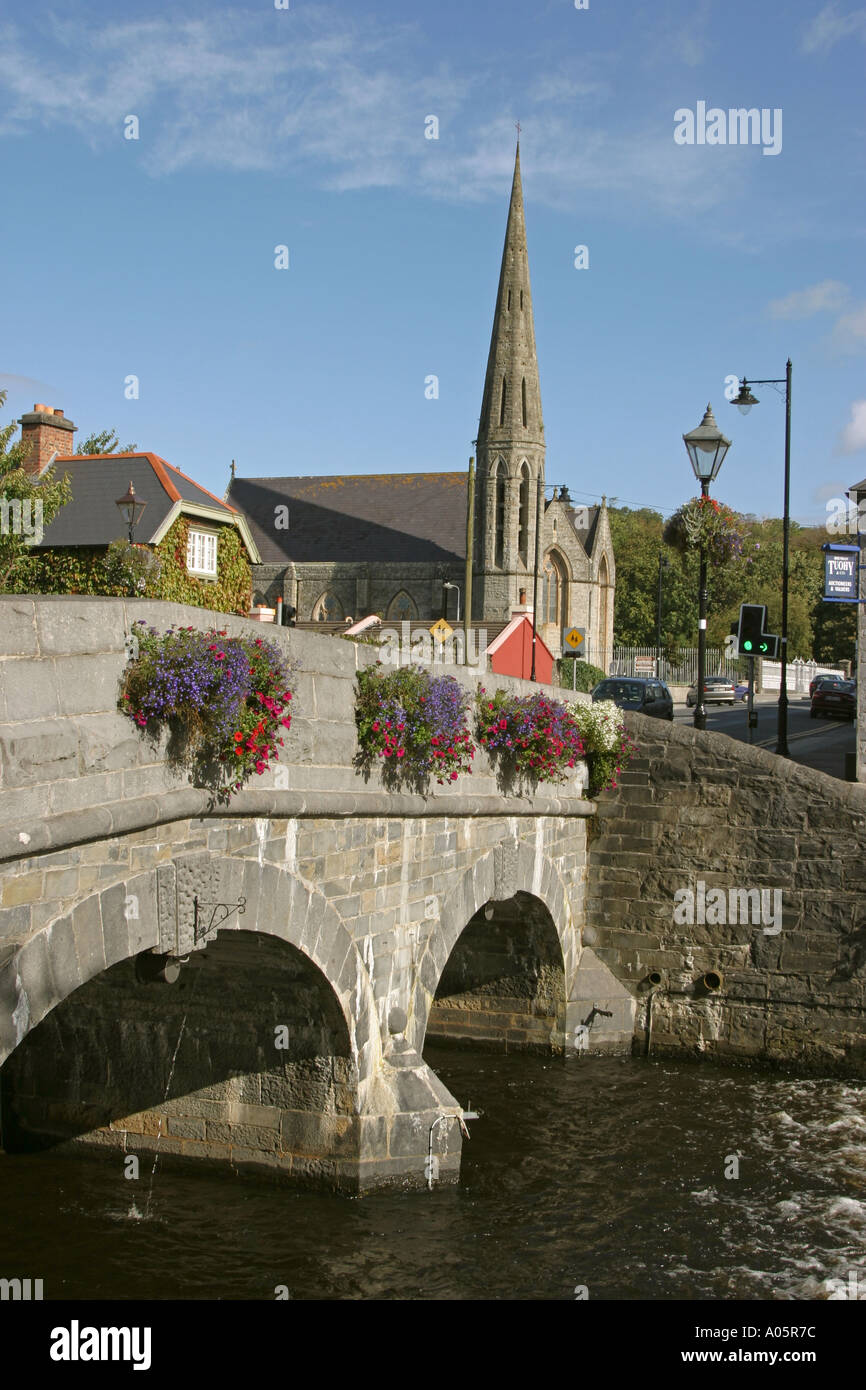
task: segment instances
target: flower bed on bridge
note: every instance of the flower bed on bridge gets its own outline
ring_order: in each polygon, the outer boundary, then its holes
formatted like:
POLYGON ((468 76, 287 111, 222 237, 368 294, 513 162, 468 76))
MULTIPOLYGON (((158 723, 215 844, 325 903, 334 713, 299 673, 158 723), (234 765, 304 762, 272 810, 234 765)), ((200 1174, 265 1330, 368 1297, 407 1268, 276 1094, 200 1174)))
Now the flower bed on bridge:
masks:
POLYGON ((139 654, 126 670, 120 700, 121 709, 142 729, 156 735, 163 726, 171 730, 168 752, 171 762, 189 766, 195 783, 212 787, 221 801, 228 801, 254 772, 260 776, 279 756, 278 750, 290 725, 291 669, 284 655, 272 644, 260 638, 228 637, 225 631, 173 627, 163 635, 140 619, 134 628, 139 654))

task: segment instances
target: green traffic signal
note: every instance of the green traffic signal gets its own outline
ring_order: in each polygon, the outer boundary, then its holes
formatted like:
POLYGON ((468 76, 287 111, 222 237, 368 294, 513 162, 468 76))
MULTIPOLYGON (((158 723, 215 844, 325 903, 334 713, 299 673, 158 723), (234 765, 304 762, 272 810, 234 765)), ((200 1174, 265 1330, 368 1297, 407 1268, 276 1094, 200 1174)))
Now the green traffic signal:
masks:
POLYGON ((752 644, 751 640, 745 640, 742 645, 745 651, 750 652, 752 649, 753 644, 752 644))

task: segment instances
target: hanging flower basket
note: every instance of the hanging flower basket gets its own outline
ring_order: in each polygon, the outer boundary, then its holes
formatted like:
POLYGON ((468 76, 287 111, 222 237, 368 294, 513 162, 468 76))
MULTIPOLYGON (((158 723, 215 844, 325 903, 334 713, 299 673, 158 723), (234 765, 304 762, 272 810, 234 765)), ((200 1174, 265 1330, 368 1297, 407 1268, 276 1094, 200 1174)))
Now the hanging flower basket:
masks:
POLYGON ((507 777, 512 773, 535 782, 561 783, 567 780, 569 773, 584 756, 584 747, 576 721, 565 704, 542 693, 521 697, 500 689, 492 693, 479 686, 476 702, 476 723, 478 740, 493 760, 498 761, 507 777))
POLYGON ((713 498, 701 496, 692 499, 677 510, 666 524, 663 533, 663 541, 683 555, 705 549, 710 560, 716 564, 724 564, 741 556, 746 535, 741 529, 742 520, 731 508, 713 498))
POLYGON ((588 705, 575 703, 567 706, 579 729, 585 748, 589 772, 589 779, 585 795, 591 799, 607 788, 618 788, 617 779, 636 751, 636 744, 624 726, 623 712, 611 701, 599 701, 588 705))
POLYGON ((291 669, 286 658, 276 645, 259 638, 230 638, 224 630, 197 631, 191 627, 172 629, 162 634, 139 619, 133 630, 138 642, 138 657, 126 668, 119 707, 142 730, 157 736, 163 727, 172 733, 167 750, 170 763, 188 766, 193 783, 211 788, 220 802, 228 802, 253 772, 261 776, 277 758, 292 719, 289 713, 291 669))
POLYGON ((402 784, 422 790, 432 775, 439 784, 456 781, 460 773, 470 773, 474 750, 466 720, 468 695, 452 676, 433 676, 425 667, 405 667, 385 671, 379 662, 358 672, 356 715, 359 744, 356 766, 366 773, 379 764, 386 787, 395 788, 402 784))

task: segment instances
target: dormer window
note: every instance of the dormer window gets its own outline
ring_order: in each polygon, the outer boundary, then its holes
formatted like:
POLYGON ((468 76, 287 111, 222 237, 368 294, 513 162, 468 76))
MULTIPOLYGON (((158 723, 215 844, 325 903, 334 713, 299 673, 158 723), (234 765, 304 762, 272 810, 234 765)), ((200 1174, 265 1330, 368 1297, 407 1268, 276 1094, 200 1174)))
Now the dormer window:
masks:
POLYGON ((213 578, 217 577, 217 535, 213 532, 189 529, 187 545, 187 570, 191 575, 213 578))

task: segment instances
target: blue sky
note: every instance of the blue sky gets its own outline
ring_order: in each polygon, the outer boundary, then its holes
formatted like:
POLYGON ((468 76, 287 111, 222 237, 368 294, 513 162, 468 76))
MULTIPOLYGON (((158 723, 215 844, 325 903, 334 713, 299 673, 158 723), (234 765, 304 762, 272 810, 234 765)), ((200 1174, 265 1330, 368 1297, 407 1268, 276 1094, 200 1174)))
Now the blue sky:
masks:
POLYGON ((64 408, 83 434, 110 425, 222 494, 233 457, 241 475, 359 473, 464 469, 477 427, 514 156, 515 120, 522 122, 521 153, 550 483, 568 483, 576 502, 606 495, 669 512, 696 490, 680 436, 699 423, 708 400, 733 443, 713 493, 740 510, 781 514, 784 406, 772 387, 754 388, 762 403, 745 419, 725 401, 726 376, 783 377, 787 355, 794 359, 792 513, 802 521, 823 520, 826 500, 866 474, 866 290, 863 282, 866 7, 810 0, 593 0, 581 11, 569 0, 450 0, 293 0, 281 11, 269 0, 231 4, 12 4, 0 16, 0 155, 3 183, 0 385, 10 392, 3 423, 39 402, 64 408), (782 109, 782 151, 772 156, 759 145, 676 144, 674 111, 719 108, 782 109), (589 268, 574 269, 574 246, 589 247, 589 268), (289 269, 274 269, 276 246, 289 247, 289 269), (139 139, 123 138, 128 116, 139 118, 139 139), (139 399, 124 399, 128 376, 139 378, 139 399), (439 377, 439 399, 425 398, 427 376, 439 377), (425 118, 438 118, 438 140, 425 139, 425 118))

